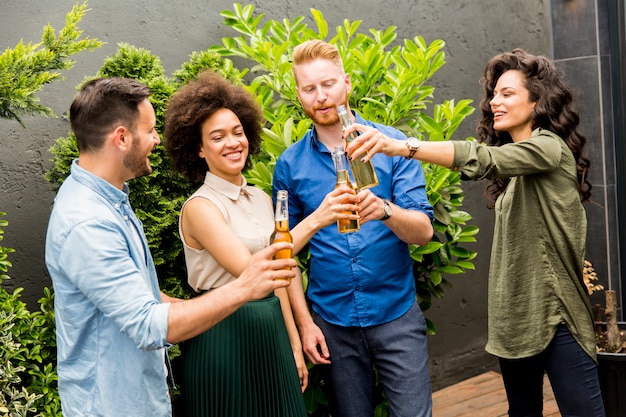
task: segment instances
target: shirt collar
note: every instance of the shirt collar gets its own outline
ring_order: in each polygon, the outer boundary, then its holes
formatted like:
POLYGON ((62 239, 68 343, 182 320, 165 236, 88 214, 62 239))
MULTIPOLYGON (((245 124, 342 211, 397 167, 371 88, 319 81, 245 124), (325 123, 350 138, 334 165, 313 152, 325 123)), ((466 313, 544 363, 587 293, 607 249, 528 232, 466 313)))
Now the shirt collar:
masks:
POLYGON ((81 167, 78 163, 79 159, 75 159, 72 163, 71 170, 71 174, 77 181, 86 185, 104 198, 112 205, 124 203, 128 203, 129 188, 126 182, 121 190, 102 178, 81 167))
POLYGON ((314 126, 312 126, 311 129, 311 133, 310 138, 311 142, 311 146, 319 152, 323 152, 330 153, 326 146, 319 141, 318 137, 317 132, 314 126))
POLYGON ((209 171, 206 172, 204 184, 210 188, 225 196, 233 201, 238 199, 241 194, 248 195, 249 193, 247 190, 247 183, 246 179, 242 175, 242 183, 239 187, 217 176, 209 171))

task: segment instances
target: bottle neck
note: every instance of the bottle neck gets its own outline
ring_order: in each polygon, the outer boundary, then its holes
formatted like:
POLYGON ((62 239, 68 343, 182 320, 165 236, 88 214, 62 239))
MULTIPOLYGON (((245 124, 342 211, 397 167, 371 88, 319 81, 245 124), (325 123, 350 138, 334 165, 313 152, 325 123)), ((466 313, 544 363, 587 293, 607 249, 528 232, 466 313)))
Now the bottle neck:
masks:
POLYGON ((288 232, 289 230, 289 223, 288 219, 276 219, 275 222, 275 230, 277 231, 288 232))
POLYGON ((347 169, 341 169, 336 171, 336 175, 337 183, 340 184, 347 183, 350 181, 349 178, 349 174, 347 169))

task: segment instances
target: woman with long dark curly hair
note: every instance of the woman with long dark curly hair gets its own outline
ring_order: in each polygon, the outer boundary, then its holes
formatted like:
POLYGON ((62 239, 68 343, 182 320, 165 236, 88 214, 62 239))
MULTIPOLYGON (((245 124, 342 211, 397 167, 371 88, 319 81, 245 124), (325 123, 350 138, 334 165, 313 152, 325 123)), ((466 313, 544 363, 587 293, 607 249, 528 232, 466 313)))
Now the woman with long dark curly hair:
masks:
MULTIPOLYGON (((493 146, 500 146, 514 141, 508 131, 495 129, 491 102, 497 82, 501 75, 510 70, 518 71, 525 77, 525 86, 528 91, 529 99, 534 105, 531 119, 532 129, 539 128, 547 129, 563 139, 571 151, 576 161, 577 174, 582 202, 589 199, 592 187, 587 178, 590 163, 582 151, 587 139, 580 133, 578 128, 580 117, 574 102, 574 91, 564 81, 561 74, 551 61, 544 57, 531 55, 520 49, 516 49, 509 53, 499 55, 491 59, 487 65, 483 81, 485 95, 479 104, 483 115, 476 130, 481 141, 493 146)), ((495 180, 485 191, 493 203, 508 185, 508 178, 495 180)))
MULTIPOLYGON (((255 100, 242 86, 235 86, 216 74, 205 72, 173 96, 166 111, 164 139, 166 149, 171 157, 174 168, 200 187, 184 204, 181 210, 179 231, 183 244, 190 285, 196 293, 210 291, 236 279, 244 269, 252 255, 270 244, 270 236, 274 229, 273 211, 270 197, 261 190, 248 184, 242 174, 250 154, 258 153, 261 141, 262 112, 255 100)), ((181 405, 184 415, 191 417, 281 416, 306 417, 302 392, 307 384, 307 368, 285 288, 280 288, 264 299, 247 303, 230 316, 206 332, 182 344, 177 377, 181 385, 181 405)))
POLYGON ((357 130, 362 133, 347 149, 350 155, 381 152, 389 156, 400 155, 452 168, 459 171, 465 179, 490 179, 486 193, 495 212, 495 224, 490 264, 488 312, 489 318, 487 351, 498 357, 508 399, 510 416, 542 416, 542 376, 547 372, 562 416, 602 417, 604 410, 598 379, 592 310, 582 276, 585 251, 587 222, 582 202, 590 198, 591 185, 587 177, 590 164, 583 151, 587 139, 578 130, 580 116, 574 102, 574 93, 552 61, 545 57, 530 54, 520 49, 494 56, 487 64, 483 78, 484 96, 480 104, 482 115, 477 130, 480 141, 423 142, 413 138, 403 141, 391 139, 372 128, 356 125, 344 134, 357 130))

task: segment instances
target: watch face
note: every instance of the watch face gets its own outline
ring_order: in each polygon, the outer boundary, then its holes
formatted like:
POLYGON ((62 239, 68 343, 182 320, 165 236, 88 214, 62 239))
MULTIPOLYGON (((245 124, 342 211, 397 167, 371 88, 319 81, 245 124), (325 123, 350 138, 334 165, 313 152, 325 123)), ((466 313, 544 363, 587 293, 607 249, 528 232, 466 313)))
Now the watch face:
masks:
POLYGON ((419 147, 419 141, 418 139, 414 137, 411 137, 407 139, 407 142, 410 148, 415 148, 419 147))
POLYGON ((386 202, 384 206, 384 212, 386 217, 392 216, 391 215, 391 213, 392 211, 390 206, 389 203, 386 202))

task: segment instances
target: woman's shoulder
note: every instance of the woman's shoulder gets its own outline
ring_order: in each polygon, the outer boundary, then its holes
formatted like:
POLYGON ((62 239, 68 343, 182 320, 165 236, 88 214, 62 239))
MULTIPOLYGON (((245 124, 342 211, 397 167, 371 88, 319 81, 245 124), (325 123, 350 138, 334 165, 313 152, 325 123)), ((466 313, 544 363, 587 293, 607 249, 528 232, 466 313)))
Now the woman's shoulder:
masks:
POLYGON ((541 144, 542 148, 546 150, 546 152, 550 150, 556 154, 557 153, 569 155, 571 152, 566 142, 562 137, 555 133, 549 130, 541 128, 537 128, 533 133, 533 136, 529 139, 541 144))
POLYGON ((557 134, 547 129, 541 128, 536 128, 532 133, 530 140, 531 139, 544 140, 549 141, 553 141, 564 142, 563 138, 562 138, 557 134))
POLYGON ((542 128, 538 128, 533 131, 531 136, 529 139, 514 143, 526 147, 536 148, 535 147, 541 148, 543 152, 548 153, 560 154, 562 148, 566 145, 564 140, 560 136, 553 132, 542 128))

